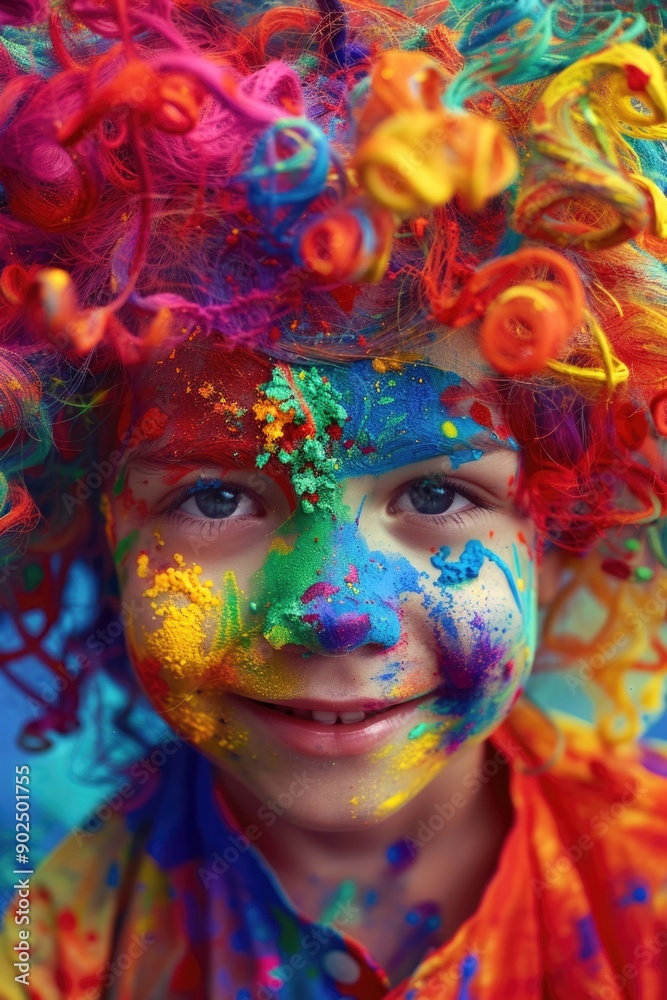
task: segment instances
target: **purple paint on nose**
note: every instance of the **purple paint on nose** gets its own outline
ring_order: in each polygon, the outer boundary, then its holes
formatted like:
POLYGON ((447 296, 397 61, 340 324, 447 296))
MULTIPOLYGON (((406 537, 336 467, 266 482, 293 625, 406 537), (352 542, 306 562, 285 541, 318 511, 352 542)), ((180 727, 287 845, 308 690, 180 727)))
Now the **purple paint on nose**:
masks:
POLYGON ((311 624, 316 628, 318 641, 323 649, 330 652, 343 652, 350 651, 364 644, 369 634, 371 627, 370 615, 365 614, 346 613, 342 614, 330 613, 310 614, 303 616, 303 620, 311 624))
POLYGON ((319 597, 327 598, 339 592, 340 588, 327 582, 317 582, 306 589, 300 599, 303 604, 307 604, 319 597))

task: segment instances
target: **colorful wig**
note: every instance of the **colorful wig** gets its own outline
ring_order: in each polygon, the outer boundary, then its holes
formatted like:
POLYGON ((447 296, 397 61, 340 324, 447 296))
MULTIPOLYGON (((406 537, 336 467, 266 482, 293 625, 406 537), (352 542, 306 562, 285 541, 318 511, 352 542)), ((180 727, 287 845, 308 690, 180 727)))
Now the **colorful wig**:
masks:
MULTIPOLYGON (((2 593, 17 639, 0 664, 38 708, 23 737, 35 747, 78 725, 79 687, 93 668, 104 667, 132 692, 122 645, 83 642, 121 614, 97 496, 112 441, 109 428, 128 427, 126 374, 189 337, 209 337, 220 350, 238 348, 290 359, 406 358, 472 324, 493 376, 480 389, 499 406, 523 456, 519 495, 544 540, 571 552, 575 570, 585 553, 597 553, 586 585, 606 595, 608 616, 656 594, 655 627, 641 649, 608 658, 595 676, 613 702, 602 720, 607 740, 636 735, 638 714, 621 681, 627 669, 649 669, 652 705, 666 665, 656 630, 664 618, 662 521, 667 495, 661 440, 667 433, 667 87, 663 70, 664 14, 660 4, 525 0, 426 4, 412 13, 370 0, 320 0, 308 6, 271 6, 256 15, 251 4, 186 0, 0 0, 0 542, 5 559, 2 593), (67 629, 57 650, 49 637, 65 614, 69 579, 76 563, 88 567, 97 586, 98 621, 67 629), (31 656, 61 679, 59 698, 48 702, 27 683, 20 666, 31 656), (601 560, 595 545, 618 529, 631 533, 601 560), (657 573, 646 566, 649 544, 657 573)), ((569 645, 547 622, 547 645, 581 659, 584 647, 569 645)), ((460 398, 455 403, 484 423, 484 405, 460 398)), ((138 433, 160 434, 159 412, 138 433)))

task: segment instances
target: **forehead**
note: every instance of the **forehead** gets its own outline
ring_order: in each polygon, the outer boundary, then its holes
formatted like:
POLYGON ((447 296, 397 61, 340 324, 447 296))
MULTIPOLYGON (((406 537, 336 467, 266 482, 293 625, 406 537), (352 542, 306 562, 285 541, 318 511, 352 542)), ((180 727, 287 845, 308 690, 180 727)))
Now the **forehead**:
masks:
POLYGON ((285 362, 239 350, 231 351, 202 338, 198 343, 185 343, 136 374, 132 380, 132 421, 158 430, 141 448, 138 457, 148 457, 148 452, 168 451, 171 458, 185 460, 205 448, 224 451, 226 458, 252 456, 289 447, 302 438, 310 438, 341 453, 345 460, 346 472, 383 471, 382 465, 407 464, 439 454, 449 454, 454 465, 472 459, 491 444, 508 443, 508 435, 498 410, 495 389, 472 350, 437 344, 428 359, 403 361, 387 358, 365 359, 336 364, 325 362, 285 362))

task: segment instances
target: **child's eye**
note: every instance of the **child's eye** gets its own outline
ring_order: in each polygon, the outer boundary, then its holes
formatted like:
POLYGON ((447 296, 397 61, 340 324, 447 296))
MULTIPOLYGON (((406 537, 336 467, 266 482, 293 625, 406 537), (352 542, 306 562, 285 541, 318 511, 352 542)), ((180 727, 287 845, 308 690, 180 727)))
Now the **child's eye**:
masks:
POLYGON ((455 484, 440 476, 428 476, 411 482, 402 487, 391 503, 391 513, 405 513, 437 518, 444 515, 452 516, 478 508, 488 508, 488 506, 470 490, 460 484, 455 484))
POLYGON ((235 517, 249 517, 261 515, 261 509, 258 502, 245 490, 241 487, 226 483, 220 485, 199 487, 183 500, 174 509, 193 516, 214 520, 223 520, 235 517))

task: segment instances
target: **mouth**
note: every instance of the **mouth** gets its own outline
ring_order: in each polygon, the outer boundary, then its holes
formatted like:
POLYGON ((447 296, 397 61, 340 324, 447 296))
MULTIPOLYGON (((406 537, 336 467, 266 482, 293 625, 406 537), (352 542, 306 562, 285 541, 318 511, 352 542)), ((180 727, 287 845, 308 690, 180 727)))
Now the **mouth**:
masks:
POLYGON ((369 711, 359 710, 317 710, 270 703, 263 703, 266 708, 301 719, 313 721, 326 725, 334 725, 339 724, 348 725, 364 721, 368 718, 376 716, 386 709, 381 709, 369 711))
POLYGON ((299 753, 315 756, 351 756, 368 752, 389 738, 397 735, 397 731, 416 721, 415 717, 426 704, 437 697, 436 691, 406 701, 377 704, 370 708, 363 708, 359 702, 346 704, 294 702, 290 704, 263 702, 237 695, 233 696, 241 714, 250 716, 273 737, 299 753))

